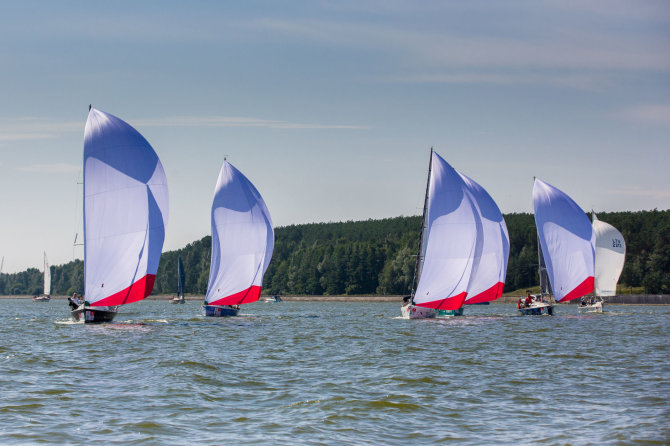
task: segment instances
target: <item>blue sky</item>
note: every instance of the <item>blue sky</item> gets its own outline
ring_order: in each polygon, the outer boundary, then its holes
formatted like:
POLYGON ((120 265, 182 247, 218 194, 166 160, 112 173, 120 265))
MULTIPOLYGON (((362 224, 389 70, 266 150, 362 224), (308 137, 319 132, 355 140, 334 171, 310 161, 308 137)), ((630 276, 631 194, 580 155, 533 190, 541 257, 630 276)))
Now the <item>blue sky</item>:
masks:
POLYGON ((253 181, 266 201, 276 225, 420 214, 431 145, 450 163, 485 187, 504 212, 531 212, 532 179, 535 175, 569 193, 585 210, 608 211, 670 208, 670 3, 663 1, 393 1, 152 1, 0 2, 0 182, 3 216, 0 226, 0 255, 5 257, 3 272, 15 272, 31 266, 40 268, 44 249, 53 265, 81 257, 82 249, 73 247, 74 234, 81 229, 81 167, 84 125, 89 103, 132 124, 151 142, 166 169, 170 193, 170 214, 164 250, 176 249, 209 233, 212 192, 224 155, 253 181))

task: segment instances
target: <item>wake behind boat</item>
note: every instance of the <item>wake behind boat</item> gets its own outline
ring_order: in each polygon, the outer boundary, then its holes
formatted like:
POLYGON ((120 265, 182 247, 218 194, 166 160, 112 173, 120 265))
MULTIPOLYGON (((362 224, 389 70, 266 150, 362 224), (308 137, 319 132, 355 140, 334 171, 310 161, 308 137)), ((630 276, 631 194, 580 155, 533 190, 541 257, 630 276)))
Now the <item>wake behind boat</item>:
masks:
POLYGON ((86 323, 111 322, 117 313, 118 306, 142 300, 152 292, 163 244, 168 208, 168 195, 166 179, 161 162, 153 149, 143 136, 127 123, 114 116, 90 107, 84 137, 84 268, 85 302, 70 312, 76 322, 83 317, 86 323))
POLYGON ((213 317, 236 316, 239 312, 239 306, 256 301, 260 298, 263 276, 269 265, 274 247, 274 233, 269 212, 261 195, 250 181, 238 170, 224 159, 224 163, 222 167, 217 181, 211 213, 212 239, 210 270, 207 292, 201 310, 204 316, 213 317))

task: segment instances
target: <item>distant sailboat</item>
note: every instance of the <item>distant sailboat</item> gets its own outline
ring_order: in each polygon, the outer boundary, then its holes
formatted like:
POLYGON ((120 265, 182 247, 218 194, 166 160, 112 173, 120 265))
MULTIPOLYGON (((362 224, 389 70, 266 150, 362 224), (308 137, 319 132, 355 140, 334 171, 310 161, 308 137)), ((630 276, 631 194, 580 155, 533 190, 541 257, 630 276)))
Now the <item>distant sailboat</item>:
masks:
POLYGON ((234 316, 238 314, 240 305, 256 301, 260 298, 263 276, 271 260, 274 244, 274 233, 270 214, 261 195, 250 181, 232 165, 224 160, 216 185, 211 213, 212 239, 210 273, 206 297, 202 309, 205 316, 234 316))
POLYGON ((596 214, 592 213, 593 220, 592 224, 595 235, 595 273, 594 288, 595 288, 593 300, 585 301, 586 297, 582 297, 582 302, 579 308, 580 311, 603 312, 604 302, 603 297, 613 296, 616 295, 616 286, 624 265, 625 259, 626 245, 622 234, 613 226, 605 222, 598 220, 596 214))
POLYGON ((44 251, 44 265, 43 288, 44 292, 42 296, 35 296, 32 301, 39 302, 50 302, 51 284, 51 273, 50 268, 46 254, 44 251))
MULTIPOLYGON (((539 242, 538 247, 540 280, 542 286, 542 276, 546 273, 556 302, 564 302, 579 298, 593 291, 594 283, 595 256, 593 247, 594 233, 591 224, 586 214, 568 195, 551 185, 536 178, 533 191, 534 214, 539 242)), ((550 315, 553 307, 544 294, 547 290, 543 289, 538 302, 534 302, 534 306, 543 307, 550 315)), ((519 309, 522 314, 543 314, 545 311, 533 312, 534 308, 523 307, 519 309)))
POLYGON ((444 315, 461 315, 467 296, 472 304, 491 301, 500 297, 505 279, 509 245, 506 226, 497 205, 481 186, 466 176, 459 173, 431 149, 431 155, 423 216, 423 221, 415 272, 417 284, 410 301, 401 307, 402 317, 413 319, 436 317, 440 312, 444 315))
POLYGON ((152 147, 141 134, 124 121, 110 114, 91 108, 86 123, 84 141, 84 247, 85 303, 71 313, 76 321, 83 315, 86 323, 111 322, 116 314, 118 306, 142 300, 150 294, 153 288, 163 244, 168 211, 168 194, 166 178, 161 162, 152 147))
POLYGON ((172 304, 184 304, 185 302, 184 293, 185 275, 182 262, 180 255, 178 258, 177 271, 178 280, 177 287, 177 296, 168 301, 172 304))

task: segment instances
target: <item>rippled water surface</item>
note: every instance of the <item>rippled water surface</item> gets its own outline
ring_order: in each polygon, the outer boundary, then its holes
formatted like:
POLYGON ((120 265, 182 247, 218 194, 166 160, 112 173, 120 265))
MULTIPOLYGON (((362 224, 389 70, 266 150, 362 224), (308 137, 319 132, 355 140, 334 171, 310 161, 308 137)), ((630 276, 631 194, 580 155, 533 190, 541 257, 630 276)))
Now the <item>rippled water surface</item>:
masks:
POLYGON ((670 357, 668 353, 670 306, 608 306, 601 315, 578 315, 575 306, 558 306, 556 316, 518 317, 512 305, 468 306, 465 317, 446 320, 399 320, 399 304, 305 302, 257 303, 243 307, 241 318, 201 318, 196 301, 174 306, 162 301, 145 301, 123 307, 113 324, 97 326, 69 323, 66 302, 34 303, 28 300, 0 300, 0 444, 31 443, 78 444, 93 441, 123 444, 390 444, 458 442, 464 443, 567 444, 638 443, 670 443, 670 357))

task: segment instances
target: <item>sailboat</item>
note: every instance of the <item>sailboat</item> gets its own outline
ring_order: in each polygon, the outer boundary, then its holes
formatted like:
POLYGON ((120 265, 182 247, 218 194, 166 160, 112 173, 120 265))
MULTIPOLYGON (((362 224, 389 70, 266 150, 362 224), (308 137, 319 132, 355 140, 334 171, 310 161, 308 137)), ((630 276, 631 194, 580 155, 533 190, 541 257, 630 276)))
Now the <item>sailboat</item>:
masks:
POLYGON ((604 302, 603 297, 612 296, 616 295, 616 285, 623 268, 625 260, 626 245, 622 234, 612 225, 602 221, 597 218, 596 214, 592 212, 592 224, 595 235, 595 265, 594 296, 586 301, 586 296, 582 298, 581 305, 578 307, 580 311, 593 312, 603 312, 604 302))
POLYGON ((165 174, 158 156, 144 137, 131 126, 117 117, 90 107, 84 137, 84 266, 85 302, 71 312, 73 320, 81 320, 82 314, 86 323, 111 322, 117 313, 118 306, 139 301, 151 294, 155 280, 165 235, 165 229, 168 212, 168 192, 165 174))
POLYGON ((535 221, 539 243, 538 245, 539 270, 541 285, 541 294, 531 305, 519 308, 520 314, 552 314, 554 309, 547 289, 550 284, 555 302, 565 302, 579 298, 593 291, 595 262, 594 243, 594 232, 586 213, 566 194, 548 183, 536 178, 533 189, 533 198, 535 221), (542 280, 545 273, 548 280, 542 280))
POLYGON ((236 168, 225 159, 216 184, 211 213, 212 239, 210 273, 205 301, 202 306, 202 311, 205 316, 219 317, 226 316, 236 316, 241 305, 257 301, 260 297, 263 276, 269 265, 272 256, 274 244, 274 231, 270 215, 263 198, 251 182, 236 168))
POLYGON ((172 304, 185 304, 184 292, 185 276, 182 261, 180 256, 178 257, 177 270, 178 279, 177 290, 177 295, 168 301, 172 304))
MULTIPOLYGON (((473 180, 458 171, 466 186, 466 192, 474 203, 478 218, 476 251, 473 255, 474 263, 467 291, 467 295, 464 305, 488 304, 502 296, 506 274, 510 248, 508 231, 502 214, 496 203, 484 188, 473 180)), ((462 315, 464 306, 459 310, 455 310, 454 315, 462 315)), ((439 310, 438 317, 444 311, 449 316, 449 310, 439 310)))
POLYGON ((469 295, 472 304, 494 300, 501 296, 505 278, 509 246, 507 230, 498 207, 485 190, 477 183, 454 169, 441 157, 431 149, 431 153, 418 254, 415 269, 416 289, 401 308, 402 317, 411 319, 430 318, 440 315, 463 315, 463 305, 469 295))
POLYGON ((46 252, 44 252, 44 266, 43 289, 44 293, 40 296, 33 297, 33 302, 50 302, 51 285, 51 275, 50 266, 47 259, 46 252))

